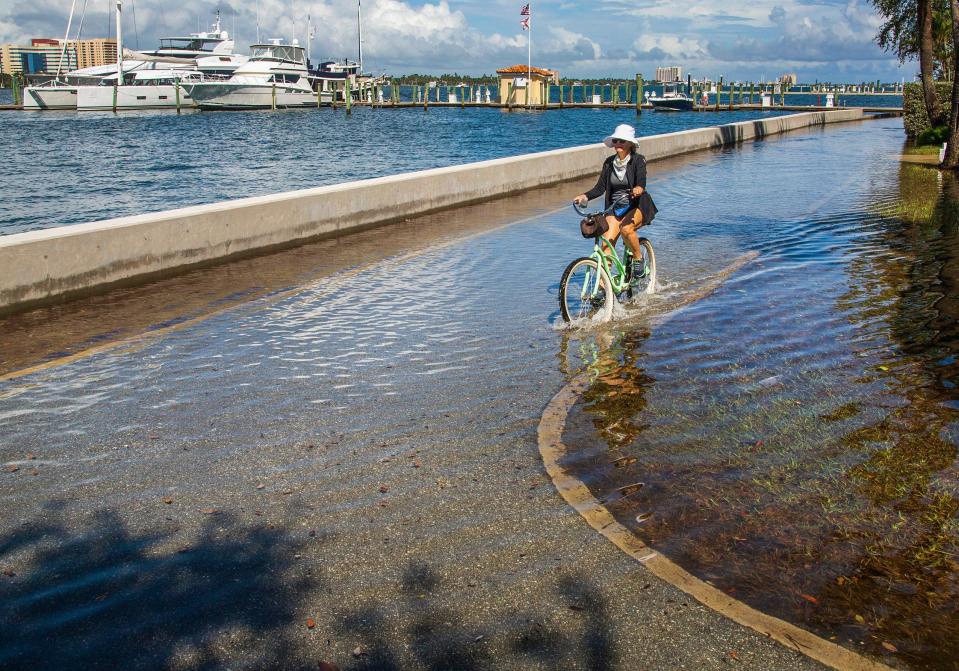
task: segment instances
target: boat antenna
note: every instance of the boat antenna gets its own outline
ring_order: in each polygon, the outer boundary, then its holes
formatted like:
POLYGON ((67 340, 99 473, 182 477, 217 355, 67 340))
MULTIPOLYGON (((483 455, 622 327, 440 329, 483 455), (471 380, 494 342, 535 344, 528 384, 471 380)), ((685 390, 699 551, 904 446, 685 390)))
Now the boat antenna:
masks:
POLYGON ((260 34, 259 17, 258 4, 258 0, 256 0, 255 4, 256 14, 256 41, 258 45, 260 42, 260 34))
POLYGON ((55 77, 58 79, 62 68, 63 60, 67 52, 70 30, 74 14, 76 4, 76 0, 73 0, 71 7, 60 57, 55 77))
POLYGON ((311 14, 312 13, 308 12, 307 23, 307 45, 306 49, 307 61, 309 63, 311 59, 311 44, 313 36, 313 30, 311 20, 311 14))
POLYGON ((361 8, 361 0, 357 0, 357 14, 358 36, 358 54, 359 68, 358 75, 362 75, 363 69, 363 53, 362 46, 363 42, 362 35, 361 8))
POLYGON ((132 14, 133 21, 135 33, 135 39, 136 49, 139 50, 138 33, 136 18, 135 9, 135 0, 131 0, 132 14))
POLYGON ((291 44, 296 40, 295 33, 295 4, 294 0, 290 0, 291 10, 291 44))

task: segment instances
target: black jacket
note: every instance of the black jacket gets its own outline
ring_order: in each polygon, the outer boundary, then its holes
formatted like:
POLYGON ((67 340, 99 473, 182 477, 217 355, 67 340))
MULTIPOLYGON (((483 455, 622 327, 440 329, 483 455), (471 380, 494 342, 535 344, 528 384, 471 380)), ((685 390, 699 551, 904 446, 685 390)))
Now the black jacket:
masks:
MULTIPOLYGON (((612 189, 610 183, 610 178, 615 154, 607 158, 602 167, 600 176, 595 186, 584 194, 591 200, 605 193, 605 208, 609 208, 612 203, 612 189)), ((634 152, 631 159, 626 168, 626 178, 630 189, 637 186, 646 187, 647 173, 645 156, 634 152)), ((637 197, 631 201, 636 205, 637 197)))

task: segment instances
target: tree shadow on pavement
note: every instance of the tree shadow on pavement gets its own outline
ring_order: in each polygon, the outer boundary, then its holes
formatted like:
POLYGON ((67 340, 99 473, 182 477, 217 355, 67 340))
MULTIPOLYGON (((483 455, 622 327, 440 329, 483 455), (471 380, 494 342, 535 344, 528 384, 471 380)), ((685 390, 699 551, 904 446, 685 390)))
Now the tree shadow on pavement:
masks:
POLYGON ((0 579, 0 667, 6 670, 186 668, 206 669, 224 666, 225 658, 240 659, 256 668, 303 668, 282 633, 293 617, 299 594, 316 586, 315 578, 290 571, 298 545, 283 532, 263 526, 246 526, 227 514, 209 514, 187 545, 177 545, 170 532, 132 533, 114 512, 100 512, 92 523, 79 528, 53 505, 45 517, 62 521, 31 524, 0 536, 0 566, 25 566, 18 575, 8 568, 0 579))
POLYGON ((399 618, 403 628, 398 637, 390 640, 391 619, 380 604, 357 610, 341 622, 343 636, 364 641, 362 657, 344 668, 357 671, 394 671, 404 668, 468 671, 493 668, 584 668, 593 671, 612 669, 615 651, 606 601, 599 589, 580 574, 559 576, 555 590, 500 621, 485 623, 482 630, 474 630, 463 622, 476 610, 485 608, 486 604, 457 596, 457 588, 445 583, 437 571, 423 562, 412 562, 405 570, 402 580, 403 601, 399 618))

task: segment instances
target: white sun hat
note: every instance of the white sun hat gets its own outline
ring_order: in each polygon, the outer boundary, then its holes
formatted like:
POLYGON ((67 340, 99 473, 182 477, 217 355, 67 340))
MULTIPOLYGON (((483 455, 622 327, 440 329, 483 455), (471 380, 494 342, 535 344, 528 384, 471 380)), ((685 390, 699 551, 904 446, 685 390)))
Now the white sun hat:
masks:
POLYGON ((603 142, 608 147, 612 147, 612 140, 615 139, 625 140, 635 145, 639 145, 635 133, 635 129, 631 126, 627 124, 620 124, 615 129, 613 133, 605 138, 603 142))

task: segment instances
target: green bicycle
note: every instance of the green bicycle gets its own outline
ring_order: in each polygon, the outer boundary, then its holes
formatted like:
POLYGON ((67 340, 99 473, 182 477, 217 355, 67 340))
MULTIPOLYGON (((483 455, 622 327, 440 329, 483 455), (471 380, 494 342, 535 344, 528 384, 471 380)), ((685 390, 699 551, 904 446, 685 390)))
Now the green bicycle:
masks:
MULTIPOLYGON (((573 260, 564 271, 560 285, 559 300, 562 317, 567 322, 583 319, 605 322, 612 317, 614 301, 621 296, 631 300, 633 293, 654 294, 656 286, 656 264, 654 251, 649 239, 639 237, 642 260, 642 275, 632 278, 632 254, 627 247, 621 259, 612 243, 602 234, 606 231, 596 231, 592 255, 573 260)), ((582 217, 604 216, 617 207, 615 203, 601 213, 591 214, 574 202, 574 210, 582 217)))

